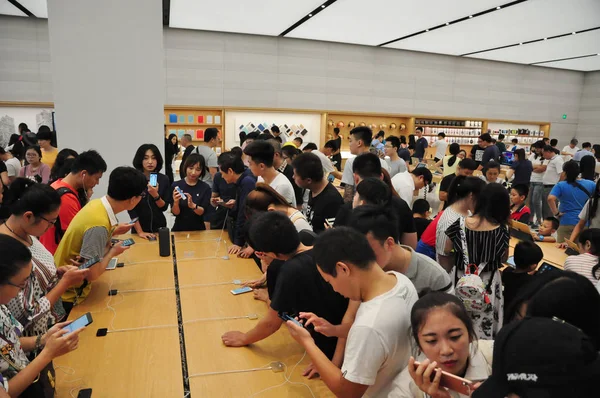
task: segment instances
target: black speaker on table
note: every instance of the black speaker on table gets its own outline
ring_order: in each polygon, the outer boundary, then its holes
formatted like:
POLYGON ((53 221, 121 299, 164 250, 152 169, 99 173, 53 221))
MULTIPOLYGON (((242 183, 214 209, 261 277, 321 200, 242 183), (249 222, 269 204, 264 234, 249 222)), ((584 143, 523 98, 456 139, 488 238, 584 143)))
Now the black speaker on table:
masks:
POLYGON ((161 227, 163 228, 159 228, 159 255, 162 257, 166 257, 170 255, 171 254, 170 249, 171 249, 170 232, 169 228, 165 227, 161 227))

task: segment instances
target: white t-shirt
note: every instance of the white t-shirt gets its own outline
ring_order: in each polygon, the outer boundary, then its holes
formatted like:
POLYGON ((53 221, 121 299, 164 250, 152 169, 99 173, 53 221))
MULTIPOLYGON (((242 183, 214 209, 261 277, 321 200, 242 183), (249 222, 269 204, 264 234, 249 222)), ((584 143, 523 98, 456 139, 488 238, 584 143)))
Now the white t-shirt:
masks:
POLYGON ((206 164, 207 170, 204 176, 201 180, 207 183, 212 189, 213 179, 208 168, 218 168, 218 164, 216 152, 211 148, 207 146, 203 145, 198 145, 192 153, 197 153, 203 157, 206 164))
MULTIPOLYGON (((354 186, 354 178, 352 169, 352 165, 354 160, 356 156, 347 159, 344 168, 341 182, 347 185, 354 186)), ((385 160, 380 158, 380 162, 383 169, 385 169, 390 172, 389 166, 385 160)))
MULTIPOLYGON (((286 199, 289 204, 293 207, 297 206, 296 202, 295 195, 293 188, 290 182, 284 174, 278 172, 276 177, 269 185, 276 191, 286 199)), ((265 181, 262 177, 258 177, 256 182, 260 182, 264 183, 265 181)))
POLYGON ((393 186, 396 191, 401 198, 412 208, 413 198, 415 187, 414 180, 411 173, 407 172, 403 172, 395 175, 391 180, 393 186))
POLYGON ((442 159, 444 158, 448 144, 445 139, 437 139, 431 146, 436 148, 435 158, 442 159))
POLYGON ((549 160, 548 165, 543 177, 542 181, 544 185, 554 185, 558 183, 560 178, 560 174, 562 173, 562 169, 564 162, 562 156, 556 155, 551 159, 549 160))
POLYGON ((332 172, 336 170, 330 159, 324 154, 321 152, 317 150, 312 150, 314 151, 310 152, 318 156, 321 161, 325 178, 332 172))
POLYGON ((21 168, 21 164, 19 160, 18 159, 13 157, 13 158, 8 159, 5 163, 7 170, 8 177, 17 177, 19 173, 21 168))
MULTIPOLYGON (((544 161, 546 160, 541 156, 536 159, 535 154, 531 154, 528 159, 532 162, 532 167, 543 165, 544 163, 548 164, 548 161, 544 161)), ((543 179, 544 173, 540 173, 532 172, 530 180, 530 182, 535 183, 541 183, 543 179)))
POLYGON ((410 315, 412 308, 418 297, 415 287, 405 275, 391 271, 397 280, 395 287, 389 291, 366 302, 361 303, 357 312, 355 320, 349 332, 345 349, 344 361, 341 369, 344 378, 351 382, 369 386, 363 396, 372 398, 379 397, 383 398, 388 396, 392 388, 392 383, 395 377, 407 366, 411 348, 410 339, 410 315))
POLYGON ((565 152, 571 154, 569 155, 563 155, 564 162, 566 162, 570 160, 572 160, 574 154, 580 150, 580 148, 576 146, 573 148, 572 148, 568 145, 566 145, 562 150, 562 152, 565 152))

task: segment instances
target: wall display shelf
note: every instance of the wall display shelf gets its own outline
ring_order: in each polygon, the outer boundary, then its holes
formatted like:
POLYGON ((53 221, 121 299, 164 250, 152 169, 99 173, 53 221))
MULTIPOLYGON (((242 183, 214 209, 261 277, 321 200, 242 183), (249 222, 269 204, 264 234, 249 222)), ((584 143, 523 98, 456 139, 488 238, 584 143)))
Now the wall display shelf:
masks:
POLYGON ((218 129, 222 135, 222 130, 224 119, 222 109, 185 107, 165 107, 164 113, 165 129, 165 136, 172 134, 176 134, 179 139, 185 134, 191 134, 193 142, 200 142, 204 140, 204 132, 206 128, 213 127, 218 129))

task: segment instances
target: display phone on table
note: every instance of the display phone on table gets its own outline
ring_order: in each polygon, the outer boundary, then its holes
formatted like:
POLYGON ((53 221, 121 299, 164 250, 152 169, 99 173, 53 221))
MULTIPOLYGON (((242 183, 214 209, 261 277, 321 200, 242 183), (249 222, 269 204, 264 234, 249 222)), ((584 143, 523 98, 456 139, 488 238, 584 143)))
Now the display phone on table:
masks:
POLYGON ((247 287, 243 287, 231 290, 231 292, 233 295, 237 295, 245 293, 247 293, 253 290, 252 288, 245 286, 247 287))
POLYGON ((70 333, 75 331, 86 326, 87 326, 93 322, 93 320, 90 312, 88 312, 88 313, 75 320, 68 325, 63 328, 63 330, 65 330, 70 333))
POLYGON ((152 173, 150 174, 149 183, 151 186, 156 188, 158 186, 158 182, 157 177, 158 179, 158 174, 156 173, 152 173))
POLYGON ((127 247, 127 246, 131 246, 135 244, 135 241, 132 239, 127 239, 122 242, 122 246, 127 247))
POLYGON ((293 317, 288 314, 289 313, 283 312, 278 312, 278 315, 284 322, 291 321, 297 325, 304 328, 304 325, 293 317))
POLYGON ((88 269, 89 268, 97 263, 101 261, 101 258, 97 256, 86 261, 81 265, 79 267, 80 270, 88 269))
POLYGON ((116 268, 117 267, 118 259, 119 258, 112 258, 106 268, 106 270, 112 270, 116 268))
MULTIPOLYGON (((474 390, 472 381, 459 377, 447 372, 442 371, 440 382, 440 386, 459 393, 466 396, 470 396, 474 390)), ((421 362, 414 361, 414 367, 416 371, 421 362)), ((434 371, 431 376, 432 382, 435 377, 436 373, 434 371)))

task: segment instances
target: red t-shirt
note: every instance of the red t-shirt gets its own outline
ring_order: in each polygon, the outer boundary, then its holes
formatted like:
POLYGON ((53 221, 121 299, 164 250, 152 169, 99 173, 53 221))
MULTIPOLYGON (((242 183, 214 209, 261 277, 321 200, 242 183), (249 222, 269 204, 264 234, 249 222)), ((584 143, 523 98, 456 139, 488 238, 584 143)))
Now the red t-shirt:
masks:
POLYGON ((524 215, 529 214, 531 213, 530 209, 527 205, 522 205, 518 210, 510 214, 510 219, 518 221, 521 221, 521 219, 524 215))
POLYGON ((429 224, 421 236, 421 241, 427 245, 435 248, 436 244, 436 231, 439 219, 443 213, 443 210, 436 215, 433 221, 429 224))
MULTIPOLYGON (((81 209, 81 205, 78 198, 77 190, 65 182, 61 178, 50 185, 56 190, 60 188, 65 187, 73 191, 76 194, 67 193, 61 196, 61 206, 59 212, 62 231, 66 231, 72 220, 81 209)), ((55 228, 53 225, 39 239, 43 246, 54 255, 58 246, 55 240, 55 228)))

